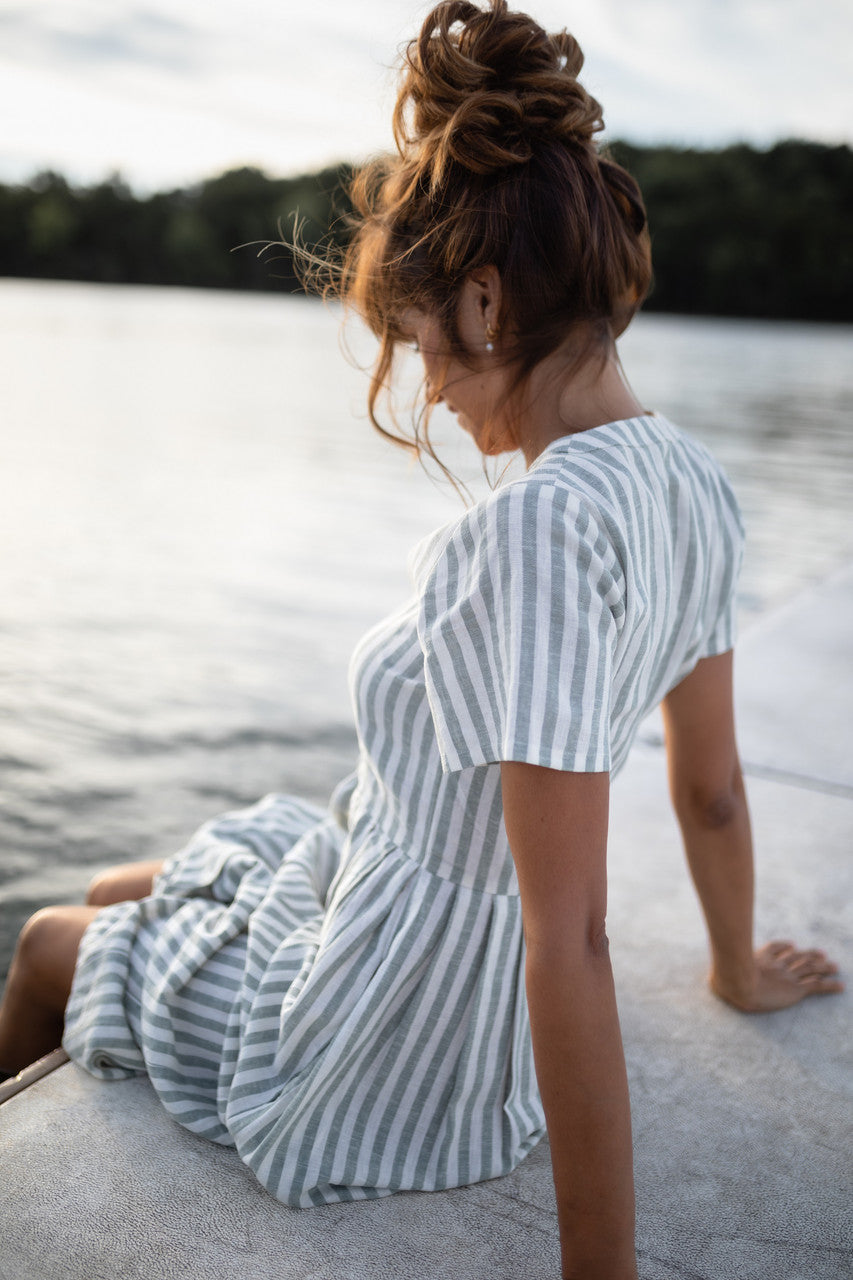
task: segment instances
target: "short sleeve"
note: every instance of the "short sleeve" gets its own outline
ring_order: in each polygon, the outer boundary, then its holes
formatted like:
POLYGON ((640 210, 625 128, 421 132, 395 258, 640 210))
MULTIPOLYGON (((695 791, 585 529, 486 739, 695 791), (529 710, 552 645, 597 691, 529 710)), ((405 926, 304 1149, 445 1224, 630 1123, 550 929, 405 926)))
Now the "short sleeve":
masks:
MULTIPOLYGON (((738 584, 743 561, 745 534, 742 516, 735 496, 726 478, 719 474, 713 529, 716 545, 721 549, 713 562, 713 571, 709 568, 709 579, 704 591, 707 623, 698 654, 700 658, 715 656, 733 649, 737 638, 738 605, 738 584)), ((711 529, 707 535, 710 543, 711 529)))
POLYGON ((593 515, 578 498, 553 485, 519 483, 500 491, 471 512, 454 528, 426 576, 421 597, 419 636, 425 657, 426 687, 443 767, 446 773, 504 760, 521 761, 569 771, 596 772, 610 769, 610 707, 615 649, 623 603, 616 557, 593 515))
POLYGON ((701 658, 714 656, 725 653, 734 648, 737 637, 738 602, 736 594, 733 590, 723 606, 710 632, 704 640, 700 654, 701 658))

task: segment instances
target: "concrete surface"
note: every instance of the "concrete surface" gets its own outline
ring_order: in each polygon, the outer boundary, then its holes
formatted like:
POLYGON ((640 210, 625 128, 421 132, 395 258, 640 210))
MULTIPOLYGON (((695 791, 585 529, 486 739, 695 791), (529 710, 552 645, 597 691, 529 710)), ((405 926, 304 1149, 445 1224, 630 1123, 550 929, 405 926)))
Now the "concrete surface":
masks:
MULTIPOLYGON (((851 1280, 853 1276, 853 1035, 850 993, 810 1002, 781 1014, 745 1017, 715 1001, 705 990, 705 937, 667 804, 663 757, 653 723, 613 792, 610 933, 633 1101, 641 1280, 851 1280)), ((0 1280, 106 1280, 244 1277, 248 1280, 381 1280, 456 1276, 464 1280, 546 1280, 560 1275, 548 1151, 544 1143, 508 1178, 447 1193, 407 1194, 380 1201, 299 1211, 286 1209, 265 1194, 233 1154, 179 1130, 160 1109, 144 1079, 101 1085, 69 1063, 0 1107, 0 1280)), ((750 631, 739 649, 738 694, 742 749, 749 781, 757 848, 759 937, 787 936, 826 947, 853 975, 853 575, 851 568, 804 594, 750 631)))

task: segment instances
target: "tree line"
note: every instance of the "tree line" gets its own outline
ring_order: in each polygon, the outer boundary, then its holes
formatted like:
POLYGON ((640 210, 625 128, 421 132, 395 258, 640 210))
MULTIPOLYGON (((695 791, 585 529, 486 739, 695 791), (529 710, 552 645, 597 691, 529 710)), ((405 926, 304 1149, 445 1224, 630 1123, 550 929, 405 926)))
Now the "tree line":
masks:
MULTIPOLYGON (((850 322, 853 318, 853 151, 848 147, 785 140, 764 151, 743 144, 713 151, 613 143, 609 154, 636 176, 645 196, 652 239, 655 281, 646 309, 666 312, 850 322)), ((347 166, 292 178, 272 178, 252 167, 233 170, 192 187, 137 197, 118 175, 91 187, 73 187, 60 174, 44 172, 25 185, 0 185, 0 276, 263 290, 301 290, 291 252, 283 245, 263 248, 280 237, 291 238, 296 217, 303 246, 347 242, 347 166)))

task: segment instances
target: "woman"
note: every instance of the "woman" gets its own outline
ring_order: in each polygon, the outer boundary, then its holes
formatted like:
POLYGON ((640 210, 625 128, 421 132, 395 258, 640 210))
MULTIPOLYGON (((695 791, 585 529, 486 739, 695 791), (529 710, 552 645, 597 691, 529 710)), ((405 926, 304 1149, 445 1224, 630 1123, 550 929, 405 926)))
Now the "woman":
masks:
POLYGON ((88 906, 40 912, 23 932, 0 1018, 0 1061, 13 1070, 56 1044, 63 1028, 71 1057, 105 1078, 146 1070, 165 1107, 190 1130, 235 1147, 270 1192, 294 1206, 458 1185, 507 1173, 549 1129, 565 1277, 636 1278, 629 1101, 605 928, 608 788, 644 715, 663 701, 673 798, 710 935, 712 989, 741 1010, 776 1009, 841 987, 826 956, 781 942, 753 951, 750 825, 735 745, 732 709, 734 592, 741 547, 739 515, 726 480, 707 453, 638 402, 618 365, 614 343, 641 303, 651 276, 642 198, 631 178, 594 147, 601 111, 576 80, 583 57, 570 35, 552 36, 499 0, 484 7, 448 0, 433 11, 409 51, 395 116, 398 156, 364 171, 355 187, 356 232, 337 287, 381 340, 369 399, 373 419, 400 343, 416 343, 426 370, 428 407, 444 400, 485 456, 520 449, 528 470, 420 545, 412 559, 416 598, 362 640, 351 667, 361 751, 358 772, 339 789, 327 814, 282 795, 211 823, 172 861, 110 872, 93 886, 88 906))

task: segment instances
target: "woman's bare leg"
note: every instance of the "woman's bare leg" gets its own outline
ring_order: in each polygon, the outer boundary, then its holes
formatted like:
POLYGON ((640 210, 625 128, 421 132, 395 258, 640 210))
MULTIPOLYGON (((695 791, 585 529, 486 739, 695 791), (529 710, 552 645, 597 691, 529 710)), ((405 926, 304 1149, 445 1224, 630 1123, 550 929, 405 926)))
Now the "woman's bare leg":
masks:
POLYGON ((14 1074, 61 1044, 65 1009, 69 996, 81 938, 97 912, 97 908, 82 906, 48 907, 36 913, 22 929, 9 973, 0 1012, 0 1069, 14 1074))
POLYGON ((46 908, 32 916, 21 932, 8 976, 0 1011, 0 1071, 15 1073, 60 1045, 63 1032, 65 1010, 70 993, 80 942, 86 929, 101 908, 113 903, 139 899, 150 894, 154 877, 162 866, 162 862, 144 862, 111 868, 95 877, 89 888, 85 906, 62 906, 46 908))
POLYGON ((138 862, 113 867, 95 876, 89 886, 85 901, 87 906, 101 907, 123 901, 138 900, 149 895, 152 889, 153 880, 162 868, 163 860, 157 861, 138 862))

